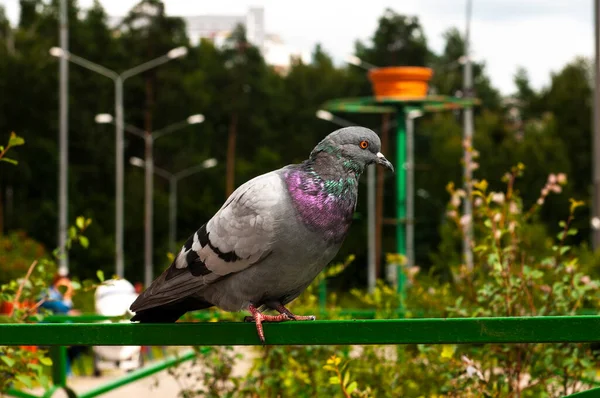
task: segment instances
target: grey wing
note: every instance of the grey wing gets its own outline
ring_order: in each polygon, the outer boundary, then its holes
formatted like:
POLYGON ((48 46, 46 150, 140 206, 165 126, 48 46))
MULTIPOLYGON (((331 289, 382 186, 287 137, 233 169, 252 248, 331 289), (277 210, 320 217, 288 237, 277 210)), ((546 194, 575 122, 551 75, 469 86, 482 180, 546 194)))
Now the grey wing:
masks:
POLYGON ((217 213, 188 239, 169 268, 144 291, 132 305, 131 310, 135 312, 170 303, 200 292, 202 288, 233 273, 239 272, 259 262, 270 254, 272 249, 277 225, 279 221, 277 209, 285 198, 283 181, 277 173, 273 172, 255 178, 240 186, 228 199, 217 213))

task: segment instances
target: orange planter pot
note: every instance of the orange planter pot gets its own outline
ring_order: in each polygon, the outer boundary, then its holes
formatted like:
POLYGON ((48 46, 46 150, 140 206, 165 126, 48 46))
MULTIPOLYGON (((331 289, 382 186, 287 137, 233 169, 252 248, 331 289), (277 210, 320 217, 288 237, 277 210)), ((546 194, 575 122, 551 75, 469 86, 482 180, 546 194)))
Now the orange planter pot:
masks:
POLYGON ((369 70, 369 78, 372 84, 374 95, 378 97, 411 98, 425 97, 427 94, 429 81, 433 75, 433 71, 431 68, 419 67, 382 67, 369 70))

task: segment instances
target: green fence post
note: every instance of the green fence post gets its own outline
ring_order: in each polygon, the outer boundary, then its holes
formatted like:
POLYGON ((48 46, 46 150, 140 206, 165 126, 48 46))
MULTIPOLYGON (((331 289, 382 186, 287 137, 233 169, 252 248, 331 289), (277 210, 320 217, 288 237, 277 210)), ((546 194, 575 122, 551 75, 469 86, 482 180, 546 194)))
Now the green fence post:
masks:
POLYGON ((323 278, 319 283, 318 287, 319 293, 319 307, 320 315, 323 316, 326 312, 326 301, 327 291, 326 278, 323 278))
MULTIPOLYGON (((406 256, 406 235, 405 237, 406 227, 405 221, 406 215, 406 175, 407 171, 405 167, 406 159, 406 134, 405 111, 401 107, 397 113, 396 156, 396 193, 397 191, 396 206, 397 229, 396 238, 396 250, 399 255, 406 256)), ((399 308, 399 312, 403 315, 405 308, 405 276, 403 270, 403 263, 397 264, 397 291, 400 297, 399 308)))
POLYGON ((66 387, 67 357, 67 352, 65 346, 51 346, 49 350, 50 357, 52 360, 52 377, 53 385, 59 387, 66 387))

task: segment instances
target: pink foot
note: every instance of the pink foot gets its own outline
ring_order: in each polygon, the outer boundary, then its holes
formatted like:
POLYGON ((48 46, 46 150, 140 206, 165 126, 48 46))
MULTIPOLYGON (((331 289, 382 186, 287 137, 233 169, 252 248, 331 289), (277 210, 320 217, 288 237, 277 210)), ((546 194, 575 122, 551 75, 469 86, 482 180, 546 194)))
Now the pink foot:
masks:
POLYGON ((247 321, 251 320, 247 318, 251 318, 254 320, 259 338, 264 345, 265 343, 265 338, 263 329, 262 322, 281 322, 285 321, 290 320, 287 314, 282 314, 274 316, 270 315, 266 315, 259 312, 257 308, 252 305, 251 304, 248 308, 251 313, 252 313, 252 317, 248 317, 244 318, 247 321))
POLYGON ((316 320, 316 317, 313 315, 304 316, 296 315, 294 314, 290 311, 284 306, 280 304, 275 309, 282 314, 293 320, 300 321, 309 321, 316 320))

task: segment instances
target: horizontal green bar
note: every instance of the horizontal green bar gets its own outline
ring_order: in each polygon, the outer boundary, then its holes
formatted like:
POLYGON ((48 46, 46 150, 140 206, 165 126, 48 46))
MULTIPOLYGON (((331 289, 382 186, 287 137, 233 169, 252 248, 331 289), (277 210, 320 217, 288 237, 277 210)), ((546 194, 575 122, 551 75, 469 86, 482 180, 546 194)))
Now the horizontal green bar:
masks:
MULTIPOLYGON (((274 323, 264 323, 267 343, 275 345, 388 344, 519 343, 574 342, 600 342, 600 316, 565 316, 558 317, 461 318, 449 319, 424 318, 418 319, 323 321, 310 321, 274 323)), ((0 324, 0 345, 168 345, 172 346, 193 345, 260 345, 254 324, 242 322, 193 322, 191 323, 161 324, 98 323, 90 324, 0 324)))
POLYGON ((567 396, 564 398, 595 398, 600 397, 600 388, 594 388, 589 390, 576 393, 567 396))
POLYGON ((360 97, 333 99, 326 102, 322 105, 322 108, 331 111, 355 113, 392 113, 405 106, 415 106, 427 112, 432 112, 470 107, 480 105, 481 101, 476 98, 462 98, 436 95, 432 96, 409 98, 383 97, 360 97))
POLYGON ((116 379, 114 379, 107 383, 87 391, 78 395, 81 398, 90 398, 95 397, 133 382, 159 372, 186 361, 191 360, 196 357, 196 353, 192 351, 180 356, 167 359, 134 371, 116 379))
MULTIPOLYGON (((120 317, 107 316, 90 313, 85 313, 80 315, 50 315, 41 319, 41 322, 50 323, 85 323, 110 320, 117 321, 128 318, 120 317)), ((350 316, 354 318, 372 318, 376 315, 377 311, 373 309, 344 308, 337 311, 330 311, 341 316, 350 316)), ((207 321, 213 319, 221 319, 223 312, 219 311, 198 311, 190 313, 195 320, 203 320, 207 321)), ((600 310, 595 309, 585 308, 577 311, 577 315, 598 315, 600 310)), ((420 318, 425 317, 425 312, 421 310, 412 310, 413 317, 420 318)), ((427 316, 431 316, 438 317, 437 313, 428 312, 427 316)), ((402 315, 402 311, 397 311, 396 316, 402 315)), ((326 313, 330 312, 327 309, 326 313)))
POLYGON ((7 396, 10 396, 18 398, 40 398, 39 396, 27 393, 23 391, 12 388, 11 388, 4 392, 7 396))

